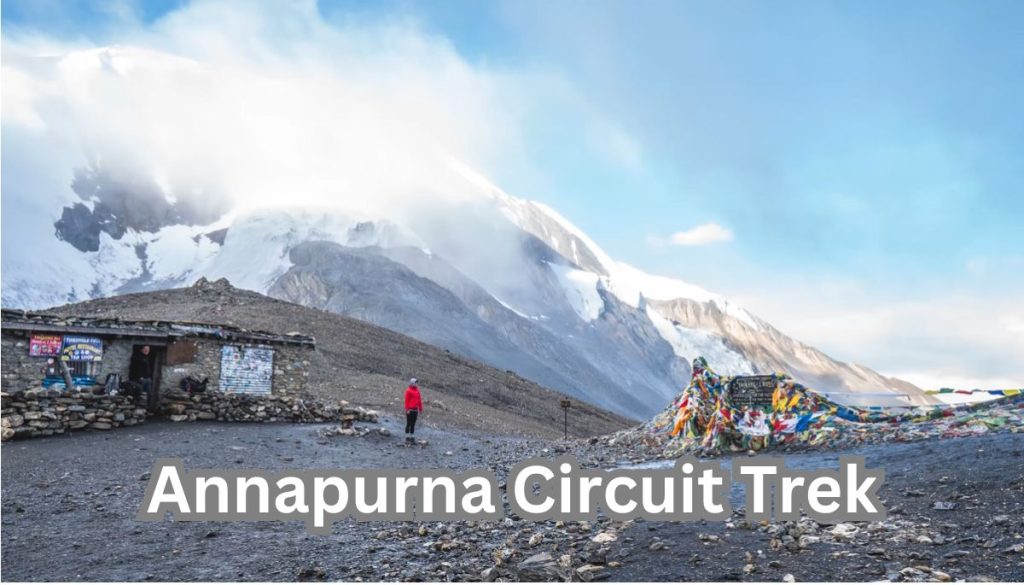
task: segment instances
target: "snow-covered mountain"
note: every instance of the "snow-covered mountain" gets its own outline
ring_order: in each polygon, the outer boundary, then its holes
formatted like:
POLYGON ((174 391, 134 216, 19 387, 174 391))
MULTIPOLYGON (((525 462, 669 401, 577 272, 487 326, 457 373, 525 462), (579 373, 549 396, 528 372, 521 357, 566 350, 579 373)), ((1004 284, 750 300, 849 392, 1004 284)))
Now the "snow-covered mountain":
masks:
MULTIPOLYGON (((543 204, 510 196, 452 156, 434 153, 417 162, 430 161, 438 178, 418 191, 416 183, 393 186, 411 191, 404 207, 370 206, 289 207, 287 194, 279 205, 245 209, 199 184, 185 188, 172 177, 128 172, 101 159, 69 163, 70 185, 35 191, 23 181, 4 181, 2 294, 4 307, 42 308, 106 295, 189 285, 200 277, 229 279, 233 285, 372 322, 501 368, 510 369, 537 382, 637 418, 660 411, 689 378, 689 362, 700 354, 722 373, 758 373, 783 370, 850 403, 900 403, 907 394, 914 403, 928 400, 915 386, 860 366, 841 362, 788 337, 734 303, 690 283, 651 275, 613 259, 565 218, 543 204), (862 392, 892 393, 892 398, 857 398, 862 392)), ((5 150, 5 167, 13 163, 5 150)))
MULTIPOLYGON (((39 308, 98 296, 188 285, 200 277, 227 278, 237 286, 368 321, 506 369, 619 412, 641 416, 663 407, 688 377, 688 362, 700 354, 725 373, 751 373, 784 370, 820 388, 837 392, 888 391, 918 395, 917 388, 856 365, 844 364, 788 337, 732 302, 686 282, 651 275, 612 259, 568 221, 542 204, 510 197, 488 183, 476 201, 447 208, 440 219, 432 217, 402 225, 385 218, 353 217, 339 211, 273 209, 221 217, 195 226, 175 211, 163 214, 163 223, 141 224, 107 201, 105 190, 91 190, 81 202, 54 212, 53 238, 34 241, 32 259, 51 258, 52 262, 6 262, 3 268, 3 305, 39 308)), ((20 211, 5 202, 4 216, 20 211)))

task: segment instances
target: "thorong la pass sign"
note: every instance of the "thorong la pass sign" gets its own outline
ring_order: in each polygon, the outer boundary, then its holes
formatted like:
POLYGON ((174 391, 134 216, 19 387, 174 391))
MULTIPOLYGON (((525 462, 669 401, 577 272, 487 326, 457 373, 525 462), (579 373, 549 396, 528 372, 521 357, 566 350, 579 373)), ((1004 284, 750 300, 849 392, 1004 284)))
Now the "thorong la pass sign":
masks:
POLYGON ((777 386, 777 381, 773 375, 756 375, 754 376, 738 376, 730 382, 727 389, 729 401, 735 406, 763 407, 772 405, 772 396, 777 386))

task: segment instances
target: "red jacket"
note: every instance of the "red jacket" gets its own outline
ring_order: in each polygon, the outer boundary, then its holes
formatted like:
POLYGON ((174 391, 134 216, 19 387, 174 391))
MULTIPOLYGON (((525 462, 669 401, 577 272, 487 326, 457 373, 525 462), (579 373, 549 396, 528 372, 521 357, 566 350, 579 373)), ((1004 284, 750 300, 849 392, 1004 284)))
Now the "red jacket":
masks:
POLYGON ((406 390, 404 400, 406 410, 416 410, 422 412, 423 410, 423 406, 421 396, 417 386, 409 386, 406 390))

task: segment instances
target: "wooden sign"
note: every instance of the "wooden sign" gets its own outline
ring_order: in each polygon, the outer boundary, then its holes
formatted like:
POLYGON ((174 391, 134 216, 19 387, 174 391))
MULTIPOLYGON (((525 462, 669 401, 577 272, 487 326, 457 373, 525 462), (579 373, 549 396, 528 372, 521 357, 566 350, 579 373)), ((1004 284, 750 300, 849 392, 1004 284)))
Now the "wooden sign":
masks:
POLYGON ((777 385, 775 377, 771 375, 760 375, 756 376, 737 376, 730 381, 727 389, 729 402, 735 407, 743 406, 754 407, 770 407, 772 403, 772 397, 777 385))

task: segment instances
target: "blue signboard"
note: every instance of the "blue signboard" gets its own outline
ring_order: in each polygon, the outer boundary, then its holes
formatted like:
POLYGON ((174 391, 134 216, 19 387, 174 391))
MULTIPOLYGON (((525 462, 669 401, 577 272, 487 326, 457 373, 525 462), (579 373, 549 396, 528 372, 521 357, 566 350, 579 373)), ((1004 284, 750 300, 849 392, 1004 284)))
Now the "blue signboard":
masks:
POLYGON ((61 353, 61 358, 63 361, 86 362, 96 362, 101 361, 103 352, 103 343, 101 339, 93 337, 77 336, 68 335, 63 337, 63 347, 61 353))

